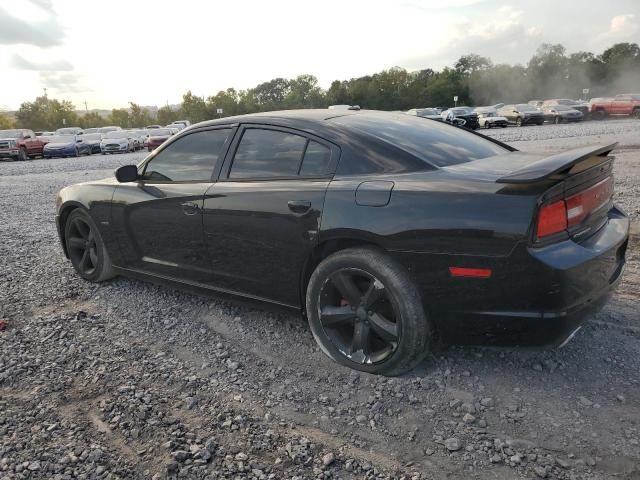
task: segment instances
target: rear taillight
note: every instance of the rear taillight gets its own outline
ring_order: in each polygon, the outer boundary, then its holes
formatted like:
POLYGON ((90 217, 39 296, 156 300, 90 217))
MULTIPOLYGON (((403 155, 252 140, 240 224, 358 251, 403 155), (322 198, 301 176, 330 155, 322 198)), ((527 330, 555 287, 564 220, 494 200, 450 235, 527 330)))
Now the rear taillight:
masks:
POLYGON ((550 236, 563 231, 567 229, 567 212, 564 199, 544 206, 540 208, 538 217, 537 232, 537 238, 539 239, 550 236))
POLYGON ((567 211, 567 222, 569 227, 578 225, 587 217, 590 212, 597 210, 608 202, 613 192, 613 177, 608 178, 585 190, 565 199, 567 211))
POLYGON ((570 228, 581 224, 586 217, 592 212, 597 210, 608 203, 613 193, 613 177, 609 177, 600 182, 578 193, 561 200, 543 206, 539 209, 536 236, 538 240, 564 231, 570 228))

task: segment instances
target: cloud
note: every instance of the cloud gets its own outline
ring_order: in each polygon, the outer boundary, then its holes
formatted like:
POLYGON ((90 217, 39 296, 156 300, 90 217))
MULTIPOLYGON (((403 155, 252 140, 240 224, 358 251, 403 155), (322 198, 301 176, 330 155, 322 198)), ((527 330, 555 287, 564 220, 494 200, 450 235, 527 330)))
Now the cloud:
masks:
POLYGON ((73 65, 66 60, 62 59, 55 60, 48 62, 39 63, 33 62, 16 53, 14 53, 10 59, 9 66, 19 70, 26 70, 44 72, 66 71, 70 71, 74 69, 73 65))
POLYGON ((65 35, 63 27, 58 21, 52 8, 51 3, 46 0, 35 0, 34 4, 46 13, 45 19, 31 22, 11 14, 0 6, 0 45, 5 45, 26 44, 41 47, 48 47, 60 45, 65 35))
POLYGON ((44 71, 40 71, 40 78, 42 85, 48 89, 54 90, 60 94, 77 93, 91 91, 92 90, 80 84, 78 75, 74 73, 44 71))
POLYGON ((624 15, 618 15, 613 17, 610 23, 610 28, 606 35, 612 37, 631 38, 640 32, 640 20, 633 14, 626 14, 624 15))
POLYGON ((397 63, 411 69, 425 68, 427 66, 439 68, 448 65, 464 54, 473 53, 488 57, 498 63, 516 63, 535 51, 536 46, 542 41, 542 32, 540 28, 533 26, 527 21, 523 12, 508 6, 504 6, 491 13, 480 17, 463 18, 452 25, 445 43, 433 54, 402 59, 397 63))

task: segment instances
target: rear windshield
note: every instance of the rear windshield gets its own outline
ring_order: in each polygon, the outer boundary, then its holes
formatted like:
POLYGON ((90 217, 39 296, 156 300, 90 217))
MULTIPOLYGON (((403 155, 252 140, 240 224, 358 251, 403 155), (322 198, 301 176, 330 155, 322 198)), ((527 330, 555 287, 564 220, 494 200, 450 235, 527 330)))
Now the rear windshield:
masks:
POLYGON ((508 153, 507 149, 480 136, 450 125, 407 115, 367 113, 350 115, 333 118, 332 121, 358 130, 394 145, 435 166, 442 167, 464 163, 497 155, 508 153))

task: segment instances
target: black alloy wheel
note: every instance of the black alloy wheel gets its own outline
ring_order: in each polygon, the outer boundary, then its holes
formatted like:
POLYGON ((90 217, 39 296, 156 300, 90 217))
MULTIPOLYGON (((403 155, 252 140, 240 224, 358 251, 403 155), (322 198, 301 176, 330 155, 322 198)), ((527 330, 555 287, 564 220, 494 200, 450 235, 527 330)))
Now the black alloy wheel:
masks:
POLYGON ((523 125, 523 121, 521 117, 517 117, 516 120, 516 126, 521 127, 523 125))
POLYGON ((366 246, 338 251, 320 262, 309 280, 306 296, 306 311, 313 336, 325 354, 337 362, 354 369, 377 374, 398 375, 413 369, 428 352, 432 336, 431 329, 420 295, 405 269, 383 251, 366 246))
POLYGON ((383 283, 371 274, 357 269, 341 269, 331 275, 322 288, 319 310, 320 321, 326 334, 337 349, 350 360, 359 364, 374 364, 384 361, 397 350, 400 329, 393 306, 383 283))
POLYGON ((75 269, 84 279, 95 282, 103 281, 113 276, 110 258, 95 224, 88 213, 78 208, 69 215, 65 228, 65 240, 69 257, 75 269))

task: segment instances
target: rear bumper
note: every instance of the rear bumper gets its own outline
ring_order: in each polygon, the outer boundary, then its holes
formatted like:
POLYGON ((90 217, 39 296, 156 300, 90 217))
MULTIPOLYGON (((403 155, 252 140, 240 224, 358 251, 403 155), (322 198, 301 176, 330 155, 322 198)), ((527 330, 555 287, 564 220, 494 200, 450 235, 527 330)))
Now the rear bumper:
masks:
POLYGON ((629 218, 615 206, 609 213, 608 222, 595 234, 581 243, 569 240, 540 248, 532 248, 520 243, 508 257, 439 256, 435 258, 399 257, 413 275, 423 294, 425 307, 429 312, 441 337, 448 343, 538 346, 556 346, 562 343, 591 315, 603 307, 620 281, 625 265, 625 258, 629 234, 629 218), (489 268, 493 271, 491 278, 454 278, 445 273, 449 266, 489 268), (440 271, 439 277, 422 271, 428 265, 428 269, 440 271))

